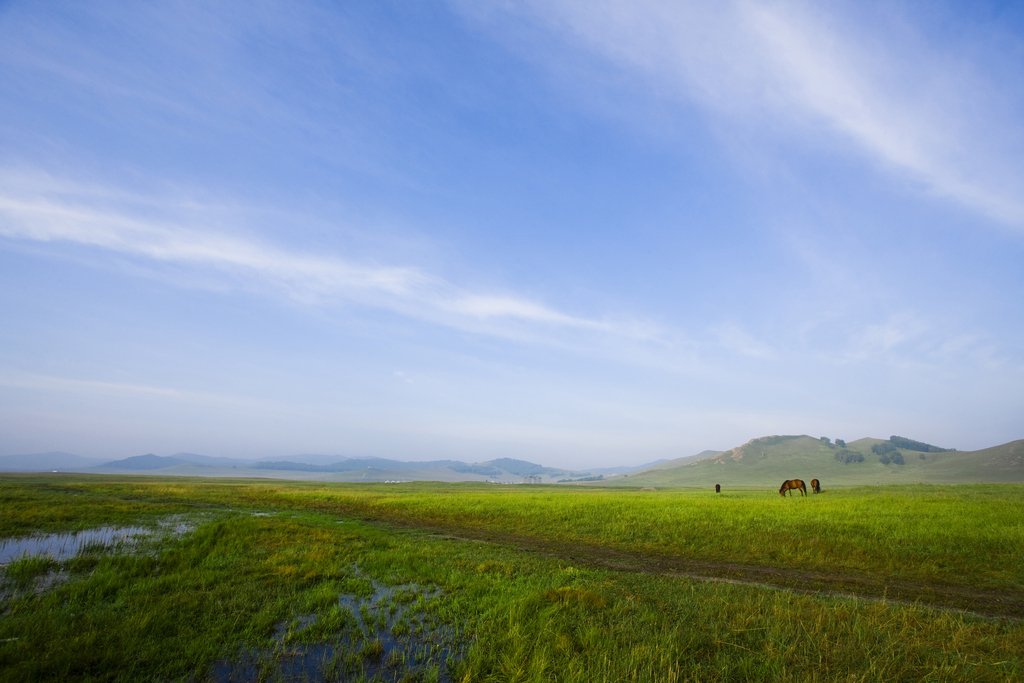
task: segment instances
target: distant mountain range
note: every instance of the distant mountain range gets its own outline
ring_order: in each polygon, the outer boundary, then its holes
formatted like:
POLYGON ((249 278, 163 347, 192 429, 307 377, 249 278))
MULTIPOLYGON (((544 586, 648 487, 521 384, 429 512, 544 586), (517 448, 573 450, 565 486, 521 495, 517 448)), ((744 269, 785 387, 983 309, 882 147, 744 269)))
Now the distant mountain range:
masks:
POLYGON ((103 461, 99 459, 89 458, 58 451, 25 455, 18 455, 0 456, 0 471, 15 472, 64 471, 83 471, 100 465, 103 461))
POLYGON ((76 472, 145 473, 184 476, 299 479, 330 481, 491 481, 557 483, 559 479, 583 480, 603 476, 603 481, 575 481, 566 485, 709 486, 777 487, 785 478, 820 479, 824 486, 893 483, 937 483, 1024 482, 1024 439, 977 451, 956 451, 897 436, 887 440, 866 438, 848 443, 801 435, 764 436, 726 451, 707 451, 680 458, 656 461, 635 467, 595 468, 579 471, 548 467, 507 457, 473 464, 455 460, 403 461, 370 457, 321 456, 296 456, 296 460, 258 461, 180 453, 171 456, 143 455, 107 462, 62 452, 0 457, 0 472, 76 472))
MULTIPOLYGON (((169 457, 157 456, 153 454, 144 454, 146 455, 135 456, 120 460, 104 463, 98 467, 105 469, 134 470, 153 470, 166 468, 189 463, 189 461, 182 458, 173 456, 169 457)), ((209 467, 209 465, 196 463, 191 463, 195 466, 202 467, 209 467)))
MULTIPOLYGON (((547 467, 526 461, 508 458, 502 458, 482 463, 469 464, 461 461, 448 460, 428 461, 401 461, 379 458, 347 458, 330 464, 314 464, 290 461, 262 461, 250 464, 248 469, 273 471, 347 474, 360 473, 359 480, 376 480, 387 476, 387 480, 402 479, 437 480, 443 481, 503 479, 529 477, 537 477, 541 479, 585 474, 559 468, 547 467)), ((350 481, 355 477, 349 476, 343 478, 350 481)))
POLYGON ((448 467, 465 465, 457 461, 447 460, 437 461, 409 462, 378 458, 351 458, 328 464, 319 465, 293 461, 261 461, 253 463, 247 466, 252 469, 296 471, 321 472, 344 472, 367 469, 395 470, 418 469, 428 469, 438 467, 448 467))
POLYGON ((183 452, 174 454, 170 457, 193 463, 211 466, 229 467, 247 466, 254 461, 251 459, 244 459, 224 457, 217 457, 183 452))
POLYGON ((0 458, 0 471, 23 471, 142 472, 182 476, 261 477, 355 481, 433 480, 442 481, 520 481, 529 476, 535 481, 553 481, 558 478, 587 476, 610 471, 629 471, 636 468, 609 468, 593 471, 579 471, 548 467, 523 460, 501 458, 481 463, 467 463, 455 460, 417 461, 403 461, 371 457, 319 456, 300 456, 295 460, 253 461, 180 452, 171 456, 159 456, 151 453, 107 462, 66 454, 37 454, 0 458))
MULTIPOLYGON (((651 462, 636 466, 625 466, 598 468, 592 468, 587 471, 593 475, 611 475, 631 472, 648 469, 652 468, 666 462, 671 462, 665 459, 660 459, 651 462)), ((717 451, 704 451, 707 453, 717 453, 717 451)))

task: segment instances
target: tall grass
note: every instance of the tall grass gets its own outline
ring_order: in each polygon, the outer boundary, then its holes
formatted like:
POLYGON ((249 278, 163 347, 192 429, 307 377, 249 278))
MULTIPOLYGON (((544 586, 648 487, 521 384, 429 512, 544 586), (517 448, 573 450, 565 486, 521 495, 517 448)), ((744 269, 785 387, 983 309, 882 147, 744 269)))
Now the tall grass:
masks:
MULTIPOLYGON (((83 495, 152 501, 166 511, 186 505, 247 505, 353 515, 419 526, 478 533, 495 538, 518 538, 618 550, 658 557, 682 558, 975 588, 1024 590, 1024 485, 866 487, 827 491, 823 494, 783 499, 775 491, 745 491, 719 495, 687 490, 647 492, 619 489, 568 489, 545 486, 496 487, 471 484, 362 485, 301 482, 171 483, 154 479, 66 485, 83 495)), ((0 517, 0 529, 12 526, 0 517)))
MULTIPOLYGON (((373 584, 437 587, 422 595, 400 594, 419 617, 396 623, 401 636, 429 624, 446 627, 465 647, 464 658, 440 669, 459 681, 776 681, 1019 680, 1024 673, 1024 628, 1022 624, 912 606, 820 596, 603 569, 494 544, 472 543, 356 522, 352 515, 561 540, 655 552, 697 552, 713 544, 689 537, 696 530, 712 530, 727 546, 724 557, 761 557, 741 544, 803 524, 815 530, 849 530, 845 548, 874 541, 887 563, 901 554, 888 543, 910 543, 912 557, 946 557, 978 572, 994 566, 993 582, 1005 581, 1020 569, 995 567, 999 556, 957 557, 979 546, 946 547, 947 539, 976 525, 995 525, 994 537, 1013 537, 1002 508, 1018 505, 1014 490, 866 490, 794 500, 755 494, 718 499, 687 493, 574 492, 570 495, 520 487, 514 490, 465 487, 336 487, 244 483, 48 480, 45 486, 7 479, 2 487, 19 502, 16 528, 57 530, 49 508, 64 500, 67 527, 152 520, 161 512, 203 508, 209 519, 184 537, 165 537, 131 555, 98 551, 60 563, 23 563, 9 580, 24 585, 35 574, 60 570, 65 579, 42 593, 10 591, 0 603, 0 680, 206 680, 216 662, 260 649, 276 653, 260 665, 266 678, 289 656, 273 635, 283 632, 290 648, 333 642, 349 666, 357 666, 375 639, 357 637, 341 596, 369 595, 373 584), (879 522, 848 514, 872 507, 886 513, 879 522), (933 541, 927 544, 928 524, 902 518, 913 514, 932 518, 933 541), (657 529, 666 519, 682 526, 678 529, 657 529), (252 517, 252 511, 277 512, 273 517, 252 517)), ((832 552, 781 554, 774 561, 791 564, 834 557, 832 552)))

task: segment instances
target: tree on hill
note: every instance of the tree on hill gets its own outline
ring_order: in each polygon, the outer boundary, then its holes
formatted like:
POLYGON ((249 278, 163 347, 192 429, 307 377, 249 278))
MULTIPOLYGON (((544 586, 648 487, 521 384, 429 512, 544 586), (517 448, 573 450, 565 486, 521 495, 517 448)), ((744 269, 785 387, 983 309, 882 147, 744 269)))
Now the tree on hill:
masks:
POLYGON ((890 451, 892 452, 887 452, 881 455, 879 459, 883 465, 893 464, 900 465, 904 465, 905 463, 903 455, 898 451, 890 451))
POLYGON ((831 444, 831 441, 829 437, 823 436, 821 438, 820 436, 820 441, 826 444, 831 444))
POLYGON ((773 435, 750 440, 749 445, 768 446, 777 445, 786 441, 803 438, 798 435, 773 435))
POLYGON ((837 438, 836 440, 835 438, 835 444, 841 448, 845 448, 846 444, 845 440, 837 438))
POLYGON ((844 464, 860 462, 864 461, 864 455, 856 451, 843 448, 835 452, 835 459, 844 464))
POLYGON ((890 442, 883 442, 876 444, 872 445, 871 449, 874 454, 881 456, 890 453, 896 450, 898 448, 890 442))
POLYGON ((942 448, 896 435, 890 437, 889 441, 894 448, 923 452, 932 452, 936 453, 943 452, 948 452, 956 449, 950 449, 942 448))

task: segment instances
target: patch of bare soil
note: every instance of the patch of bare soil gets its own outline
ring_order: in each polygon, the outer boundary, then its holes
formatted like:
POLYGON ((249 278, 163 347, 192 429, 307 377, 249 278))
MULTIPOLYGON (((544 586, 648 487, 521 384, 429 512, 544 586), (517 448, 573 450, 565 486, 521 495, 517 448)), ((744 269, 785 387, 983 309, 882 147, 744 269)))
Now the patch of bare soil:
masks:
POLYGON ((1024 620, 1024 592, 1005 589, 994 590, 942 584, 927 584, 894 579, 879 580, 873 578, 832 574, 785 568, 749 565, 634 553, 598 546, 561 544, 538 538, 500 536, 477 530, 453 529, 389 523, 393 526, 427 531, 454 540, 492 543, 582 564, 621 571, 646 573, 704 581, 721 582, 786 590, 807 594, 840 596, 958 611, 979 616, 1024 620))

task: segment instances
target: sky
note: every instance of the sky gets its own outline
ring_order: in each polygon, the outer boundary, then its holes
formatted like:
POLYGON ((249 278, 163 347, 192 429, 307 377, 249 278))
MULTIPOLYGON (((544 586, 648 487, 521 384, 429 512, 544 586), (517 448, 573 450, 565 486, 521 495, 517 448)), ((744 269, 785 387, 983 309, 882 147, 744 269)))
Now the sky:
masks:
POLYGON ((728 448, 770 433, 846 438, 901 436, 966 451, 1024 437, 1024 6, 1007 2, 693 2, 536 0, 156 3, 0 2, 0 455, 55 451, 108 458, 181 452, 248 458, 284 458, 301 454, 478 461, 508 456, 560 467, 619 466, 728 448))

